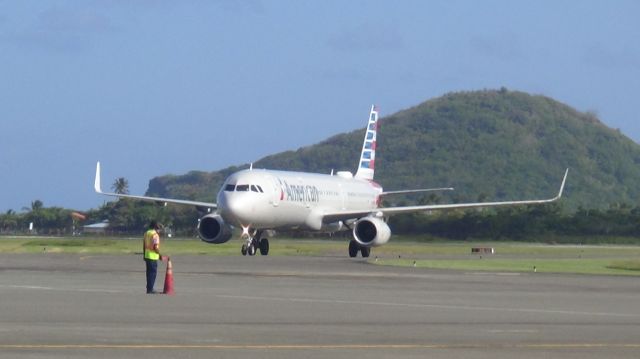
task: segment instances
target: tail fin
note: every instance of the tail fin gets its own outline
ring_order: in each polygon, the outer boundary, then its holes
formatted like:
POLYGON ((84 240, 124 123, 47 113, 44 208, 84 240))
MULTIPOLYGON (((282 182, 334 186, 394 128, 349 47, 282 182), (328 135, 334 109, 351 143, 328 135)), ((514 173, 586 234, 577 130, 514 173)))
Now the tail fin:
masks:
POLYGON ((371 180, 373 180, 374 176, 375 163, 376 141, 378 125, 378 108, 373 104, 369 117, 365 136, 360 158, 358 169, 355 175, 356 178, 371 180))

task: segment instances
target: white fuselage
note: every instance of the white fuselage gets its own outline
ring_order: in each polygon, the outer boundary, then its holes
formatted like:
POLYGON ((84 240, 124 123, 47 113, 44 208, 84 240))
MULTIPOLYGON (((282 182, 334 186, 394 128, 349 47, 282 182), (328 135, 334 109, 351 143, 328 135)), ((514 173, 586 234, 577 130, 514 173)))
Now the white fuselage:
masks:
POLYGON ((329 224, 322 222, 323 213, 344 210, 368 210, 378 208, 380 195, 382 188, 375 182, 351 177, 350 173, 340 172, 336 175, 329 175, 299 172, 264 170, 244 170, 235 173, 228 177, 217 196, 218 210, 226 222, 256 229, 291 228, 305 228, 319 231, 329 224))

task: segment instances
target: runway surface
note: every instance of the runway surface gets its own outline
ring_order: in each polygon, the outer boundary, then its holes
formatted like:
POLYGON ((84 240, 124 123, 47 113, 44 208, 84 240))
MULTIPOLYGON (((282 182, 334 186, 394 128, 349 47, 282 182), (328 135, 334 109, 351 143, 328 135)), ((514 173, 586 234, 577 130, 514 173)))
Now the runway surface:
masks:
MULTIPOLYGON (((131 358, 183 357, 194 358, 355 358, 636 358, 640 357, 640 284, 638 278, 570 275, 478 273, 383 267, 343 257, 240 257, 178 256, 173 258, 176 296, 144 295, 144 264, 138 255, 92 256, 49 254, 2 254, 0 258, 0 358, 131 358)), ((165 267, 161 264, 157 287, 161 290, 165 267)))

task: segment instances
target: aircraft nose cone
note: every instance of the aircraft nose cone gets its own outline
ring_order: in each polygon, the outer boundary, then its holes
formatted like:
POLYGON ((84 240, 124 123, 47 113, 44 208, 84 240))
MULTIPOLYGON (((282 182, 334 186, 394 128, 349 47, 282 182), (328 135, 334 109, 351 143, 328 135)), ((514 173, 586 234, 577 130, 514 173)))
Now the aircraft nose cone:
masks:
POLYGON ((240 196, 231 196, 226 199, 226 212, 231 216, 242 222, 246 221, 250 218, 252 211, 252 206, 250 201, 247 201, 247 199, 240 196))

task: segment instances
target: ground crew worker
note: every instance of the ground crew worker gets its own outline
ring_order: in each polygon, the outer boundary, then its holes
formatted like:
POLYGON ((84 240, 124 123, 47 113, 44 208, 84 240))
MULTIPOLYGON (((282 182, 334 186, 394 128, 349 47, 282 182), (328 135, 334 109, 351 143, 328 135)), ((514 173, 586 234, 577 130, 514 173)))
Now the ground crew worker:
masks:
POLYGON ((154 220, 152 220, 149 225, 147 230, 144 235, 143 241, 144 259, 146 266, 146 290, 147 294, 156 294, 160 292, 153 291, 157 273, 157 263, 161 256, 159 249, 160 245, 160 238, 159 233, 162 227, 154 220))

